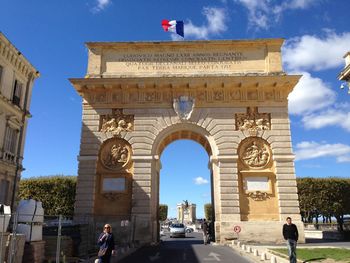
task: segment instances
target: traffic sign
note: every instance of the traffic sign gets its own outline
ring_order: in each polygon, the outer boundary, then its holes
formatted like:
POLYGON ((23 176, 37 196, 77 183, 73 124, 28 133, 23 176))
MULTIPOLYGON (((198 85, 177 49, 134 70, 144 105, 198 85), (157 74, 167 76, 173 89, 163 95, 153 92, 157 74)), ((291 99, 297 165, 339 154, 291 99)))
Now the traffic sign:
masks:
POLYGON ((234 232, 236 233, 240 233, 241 231, 241 227, 239 226, 234 226, 234 232))

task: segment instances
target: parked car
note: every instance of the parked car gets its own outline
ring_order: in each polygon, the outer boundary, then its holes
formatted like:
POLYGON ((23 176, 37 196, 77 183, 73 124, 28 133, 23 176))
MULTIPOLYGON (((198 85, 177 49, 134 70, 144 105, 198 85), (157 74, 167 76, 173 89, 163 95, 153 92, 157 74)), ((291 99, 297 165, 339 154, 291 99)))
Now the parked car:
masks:
POLYGON ((175 237, 185 237, 186 235, 186 228, 183 223, 179 223, 177 224, 172 224, 170 227, 170 238, 175 237))

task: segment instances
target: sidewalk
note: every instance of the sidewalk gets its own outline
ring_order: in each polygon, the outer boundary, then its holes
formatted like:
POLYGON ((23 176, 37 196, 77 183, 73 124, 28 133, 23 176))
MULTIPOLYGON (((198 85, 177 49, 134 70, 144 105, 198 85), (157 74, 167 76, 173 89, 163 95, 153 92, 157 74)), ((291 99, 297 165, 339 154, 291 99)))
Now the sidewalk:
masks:
MULTIPOLYGON (((282 244, 278 245, 261 245, 255 244, 253 245, 249 244, 245 244, 237 240, 233 240, 229 246, 234 250, 240 254, 245 256, 256 262, 265 263, 263 262, 278 263, 289 263, 289 260, 282 255, 276 252, 272 253, 271 248, 286 248, 286 245, 282 244)), ((298 244, 298 247, 307 248, 341 248, 350 249, 350 242, 338 242, 319 240, 306 240, 310 243, 298 244)), ((302 263, 303 261, 297 261, 302 263)))

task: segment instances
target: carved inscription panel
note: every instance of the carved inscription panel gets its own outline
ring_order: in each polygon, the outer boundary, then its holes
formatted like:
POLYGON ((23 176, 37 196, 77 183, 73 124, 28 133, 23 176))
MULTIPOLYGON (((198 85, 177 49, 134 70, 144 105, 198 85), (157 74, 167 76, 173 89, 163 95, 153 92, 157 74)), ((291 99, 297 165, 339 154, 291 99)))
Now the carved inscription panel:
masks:
POLYGON ((246 71, 247 72, 265 72, 265 53, 263 48, 252 50, 236 49, 230 50, 206 50, 202 51, 190 50, 177 51, 167 50, 163 51, 151 50, 143 50, 143 52, 124 50, 107 50, 104 52, 103 67, 103 74, 120 75, 138 75, 147 74, 148 76, 156 74, 188 74, 229 73, 246 71))

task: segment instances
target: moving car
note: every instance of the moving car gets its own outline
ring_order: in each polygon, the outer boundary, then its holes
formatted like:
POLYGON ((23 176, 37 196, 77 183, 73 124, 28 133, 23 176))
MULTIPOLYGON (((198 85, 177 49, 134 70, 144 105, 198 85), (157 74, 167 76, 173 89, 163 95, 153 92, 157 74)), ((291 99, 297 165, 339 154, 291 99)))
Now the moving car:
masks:
POLYGON ((170 238, 175 237, 186 237, 186 228, 183 223, 179 223, 175 224, 172 224, 170 227, 170 238))

